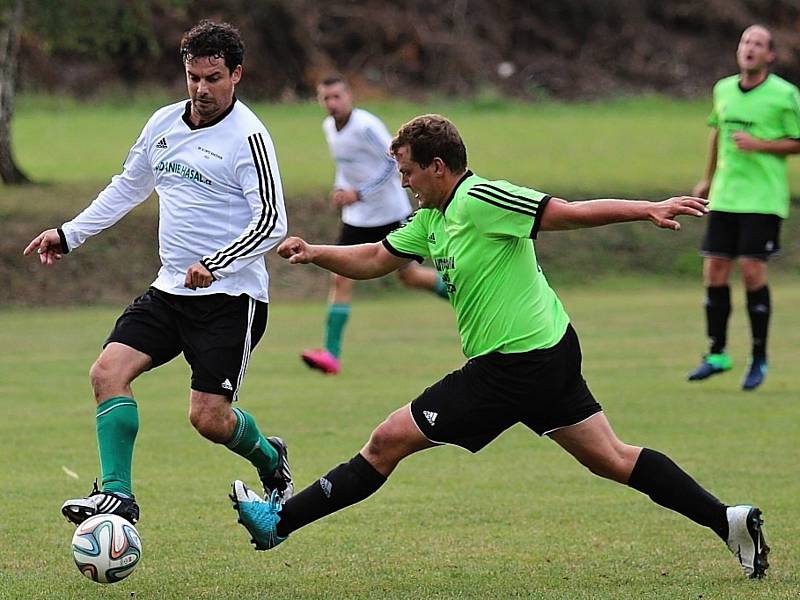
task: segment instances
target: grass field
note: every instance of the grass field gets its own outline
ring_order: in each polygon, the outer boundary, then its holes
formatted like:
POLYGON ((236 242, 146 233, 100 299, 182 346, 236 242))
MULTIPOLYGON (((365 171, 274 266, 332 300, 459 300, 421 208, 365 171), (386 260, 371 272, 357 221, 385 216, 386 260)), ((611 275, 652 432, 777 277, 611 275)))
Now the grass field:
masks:
MULTIPOLYGON (((133 476, 142 510, 143 562, 130 579, 109 588, 90 583, 74 569, 68 548, 72 529, 57 513, 63 499, 87 493, 97 470, 92 405, 86 372, 120 307, 0 311, 3 351, 0 355, 0 458, 0 598, 214 598, 641 598, 788 599, 800 596, 797 499, 800 495, 798 431, 800 383, 794 369, 800 337, 800 283, 776 281, 771 372, 763 390, 747 395, 737 389, 748 346, 740 290, 736 289, 731 346, 736 371, 696 386, 683 381, 703 347, 699 289, 695 286, 662 286, 629 280, 563 290, 562 296, 583 341, 586 377, 622 439, 664 450, 725 501, 758 503, 764 510, 773 552, 768 580, 745 581, 731 555, 714 535, 652 504, 636 492, 591 476, 550 443, 516 426, 475 457, 450 446, 409 458, 375 497, 297 532, 275 552, 254 553, 226 498, 229 480, 242 477, 256 484, 254 472, 243 460, 195 435, 187 421, 187 368, 180 358, 136 383, 141 422, 133 476), (66 475, 64 467, 78 474, 77 480, 66 475)), ((242 401, 268 432, 278 432, 288 440, 297 484, 303 487, 358 450, 374 424, 461 362, 452 316, 445 304, 427 296, 406 293, 356 303, 346 343, 346 370, 339 378, 325 378, 302 368, 296 352, 319 341, 322 306, 318 303, 273 305, 269 331, 253 357, 242 401)))
MULTIPOLYGON (((793 262, 774 283, 770 376, 764 388, 748 396, 737 389, 749 342, 741 289, 735 288, 731 346, 736 371, 696 386, 683 381, 704 348, 700 284, 635 277, 645 271, 630 260, 640 242, 658 236, 668 262, 652 261, 660 275, 698 277, 694 244, 686 241, 698 224, 674 238, 642 226, 608 239, 560 234, 564 245, 547 255, 548 239, 541 240, 543 264, 558 266, 553 280, 578 282, 600 262, 613 263, 630 276, 565 287, 561 294, 582 338, 587 379, 622 439, 665 451, 726 502, 757 502, 765 511, 772 554, 768 580, 747 581, 717 537, 629 490, 591 476, 556 447, 516 426, 475 457, 449 446, 409 458, 374 498, 296 533, 275 552, 254 553, 226 498, 230 480, 241 477, 256 485, 255 472, 240 458, 199 438, 187 421, 188 367, 179 359, 136 382, 141 421, 133 478, 144 515, 139 528, 145 543, 143 562, 130 580, 105 588, 81 578, 70 558, 71 527, 57 513, 63 499, 87 494, 97 470, 94 409, 86 373, 121 306, 0 310, 0 568, 0 599, 43 598, 232 598, 643 598, 786 599, 800 597, 798 498, 800 494, 800 382, 794 369, 800 338, 800 290, 793 262)), ((452 316, 445 304, 422 294, 388 293, 378 282, 357 301, 347 335, 345 373, 330 379, 305 370, 296 356, 302 348, 320 343, 322 301, 289 303, 286 285, 303 288, 280 272, 268 333, 254 355, 241 401, 266 431, 286 437, 297 483, 301 488, 359 450, 372 428, 390 412, 462 362, 452 316)), ((450 116, 463 131, 471 165, 483 175, 506 178, 571 198, 610 193, 632 196, 687 192, 706 165, 708 100, 625 99, 588 104, 519 104, 486 97, 470 103, 445 101, 367 103, 393 129, 416 114, 433 111, 450 116)), ((170 99, 127 99, 95 103, 21 96, 13 124, 16 155, 22 167, 44 186, 0 189, 0 219, 9 227, 0 243, 0 265, 7 287, 16 277, 45 296, 59 278, 45 286, 18 257, 24 239, 81 209, 116 171, 149 114, 170 99)), ((333 169, 320 129, 320 107, 310 104, 253 105, 275 139, 293 228, 317 226, 301 215, 317 211, 299 205, 329 189, 333 169)), ((105 263, 107 236, 70 262, 77 282, 88 262, 105 263)), ((800 195, 800 159, 789 161, 792 191, 800 195)), ((784 244, 790 259, 799 249, 787 228, 784 244)), ((115 261, 97 281, 122 277, 115 261)))
MULTIPOLYGON (((598 194, 687 193, 703 172, 706 163, 708 130, 704 123, 710 106, 710 100, 680 101, 651 97, 568 105, 555 103, 526 104, 492 99, 464 102, 429 100, 419 104, 397 101, 364 105, 384 119, 391 131, 418 113, 439 112, 452 118, 464 136, 471 166, 485 176, 508 179, 566 197, 598 194)), ((128 150, 152 111, 173 99, 127 99, 96 104, 34 97, 21 97, 13 125, 15 149, 20 163, 35 179, 65 183, 107 181, 112 174, 118 172, 128 150)), ((333 168, 321 130, 322 111, 315 103, 298 104, 252 104, 274 138, 287 197, 330 189, 333 168)), ((800 194, 800 161, 791 162, 792 190, 800 194)))

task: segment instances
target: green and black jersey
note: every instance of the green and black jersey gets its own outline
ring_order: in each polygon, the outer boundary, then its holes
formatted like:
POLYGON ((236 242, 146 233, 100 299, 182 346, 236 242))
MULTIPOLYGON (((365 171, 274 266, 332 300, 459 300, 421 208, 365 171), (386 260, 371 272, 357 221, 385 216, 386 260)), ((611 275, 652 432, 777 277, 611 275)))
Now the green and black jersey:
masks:
POLYGON ((429 256, 448 288, 450 300, 455 310, 464 354, 471 358, 492 352, 515 353, 553 347, 563 336, 570 321, 559 299, 548 283, 537 261, 532 239, 536 237, 544 209, 550 197, 540 192, 504 181, 489 181, 467 171, 441 209, 420 209, 406 225, 389 234, 383 243, 390 253, 420 261, 429 256))
POLYGON ((707 123, 719 131, 716 169, 709 194, 710 209, 723 212, 774 214, 786 219, 789 212, 789 195, 786 157, 764 152, 747 152, 737 149, 732 134, 742 130, 757 138, 765 140, 775 140, 789 138, 800 139, 800 94, 798 88, 774 74, 770 74, 761 84, 745 92, 740 86, 740 76, 736 75, 717 81, 713 91, 713 109, 707 123))

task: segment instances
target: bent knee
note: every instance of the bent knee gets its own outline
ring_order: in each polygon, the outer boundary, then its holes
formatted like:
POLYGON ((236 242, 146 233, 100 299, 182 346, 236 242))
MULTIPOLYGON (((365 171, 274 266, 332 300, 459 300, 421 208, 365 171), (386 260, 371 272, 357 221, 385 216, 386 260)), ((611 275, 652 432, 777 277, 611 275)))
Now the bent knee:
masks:
POLYGON ((598 476, 622 483, 627 482, 635 465, 639 450, 638 448, 631 446, 623 446, 606 453, 583 457, 580 461, 589 471, 598 476))
POLYGON ((188 417, 191 424, 195 430, 202 434, 202 430, 205 426, 205 422, 206 420, 203 416, 202 411, 190 408, 188 417))
POLYGON ((389 453, 403 445, 403 438, 398 428, 394 426, 390 418, 379 425, 372 433, 368 442, 367 451, 374 456, 380 456, 389 453))
POLYGON ((216 422, 206 411, 198 410, 191 410, 189 414, 189 420, 194 429, 205 438, 215 442, 222 443, 226 441, 220 434, 219 428, 216 422))
POLYGON ((125 384, 124 379, 118 370, 101 357, 92 364, 89 372, 89 376, 91 384, 96 396, 101 397, 105 391, 117 388, 122 384, 125 384))
POLYGON ((229 441, 232 435, 232 429, 235 424, 235 417, 233 424, 227 422, 225 418, 213 411, 202 408, 196 408, 192 406, 189 412, 189 421, 196 431, 202 436, 210 441, 217 443, 225 443, 229 441))
POLYGON ((592 462, 583 462, 584 466, 593 474, 600 477, 617 481, 620 481, 627 478, 621 477, 622 469, 622 464, 614 461, 604 459, 606 458, 592 462))

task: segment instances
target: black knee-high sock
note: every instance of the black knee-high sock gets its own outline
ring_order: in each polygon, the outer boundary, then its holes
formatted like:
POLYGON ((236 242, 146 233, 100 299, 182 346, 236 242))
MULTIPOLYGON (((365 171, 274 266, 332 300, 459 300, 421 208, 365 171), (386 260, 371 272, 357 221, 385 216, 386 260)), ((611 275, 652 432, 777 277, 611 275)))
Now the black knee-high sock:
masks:
POLYGON ((359 453, 348 462, 340 464, 318 480, 288 500, 284 505, 280 514, 281 519, 277 526, 277 534, 283 537, 295 530, 325 516, 365 499, 381 487, 387 478, 379 472, 359 453))
POLYGON ((727 329, 728 319, 731 311, 730 294, 730 288, 726 284, 725 286, 713 286, 707 287, 707 292, 705 305, 707 329, 707 334, 710 339, 710 353, 714 354, 723 352, 725 348, 727 340, 727 329))
POLYGON ((752 337, 752 354, 754 358, 766 358, 766 353, 768 328, 771 311, 770 294, 768 286, 765 286, 756 290, 747 292, 747 308, 750 321, 752 337))
POLYGON ((699 524, 710 528, 726 542, 728 534, 728 527, 726 511, 727 507, 701 486, 664 454, 647 448, 643 448, 628 482, 629 486, 647 495, 656 503, 679 513, 699 524))

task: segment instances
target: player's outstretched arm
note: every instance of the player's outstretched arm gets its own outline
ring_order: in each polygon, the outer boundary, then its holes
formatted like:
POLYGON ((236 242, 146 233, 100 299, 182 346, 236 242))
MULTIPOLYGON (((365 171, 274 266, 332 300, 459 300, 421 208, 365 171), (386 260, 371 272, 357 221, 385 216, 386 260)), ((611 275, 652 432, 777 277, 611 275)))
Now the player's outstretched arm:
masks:
POLYGON ((280 256, 287 259, 293 264, 306 264, 311 263, 332 272, 351 279, 361 280, 381 277, 399 268, 407 263, 409 259, 398 257, 388 252, 381 243, 364 244, 348 246, 314 245, 306 242, 298 237, 289 237, 280 244, 277 251, 280 256))
POLYGON ((658 227, 676 230, 681 229, 676 217, 683 216, 703 217, 708 211, 706 199, 688 196, 677 196, 658 202, 639 200, 604 199, 575 202, 568 202, 559 198, 552 198, 546 206, 542 217, 540 229, 546 231, 595 227, 615 223, 649 220, 658 227))
POLYGON ((29 255, 35 251, 37 252, 41 264, 51 266, 57 261, 61 259, 64 253, 60 236, 57 229, 49 229, 41 233, 34 238, 22 252, 25 256, 29 255))

